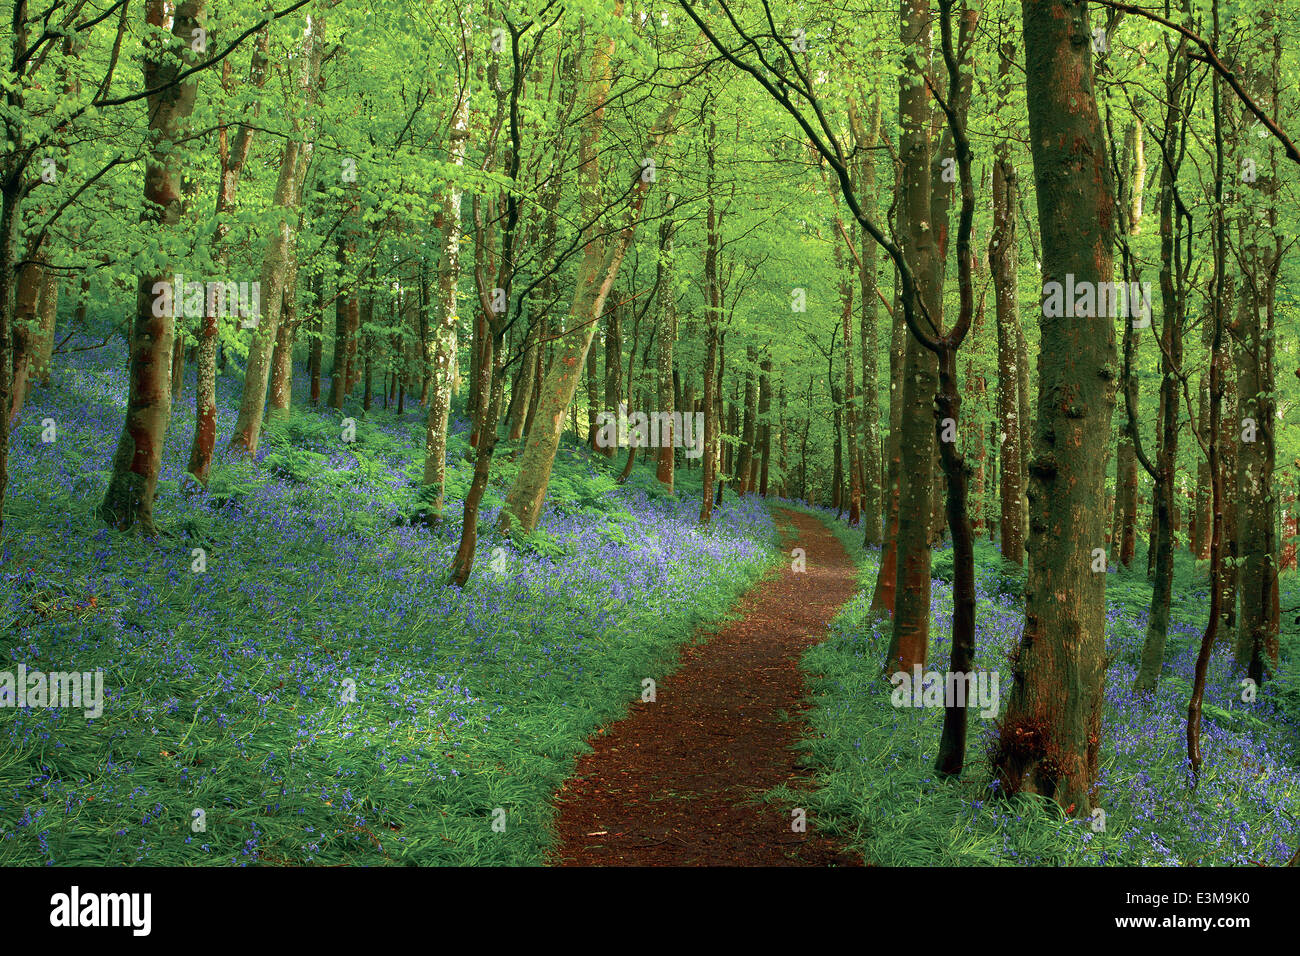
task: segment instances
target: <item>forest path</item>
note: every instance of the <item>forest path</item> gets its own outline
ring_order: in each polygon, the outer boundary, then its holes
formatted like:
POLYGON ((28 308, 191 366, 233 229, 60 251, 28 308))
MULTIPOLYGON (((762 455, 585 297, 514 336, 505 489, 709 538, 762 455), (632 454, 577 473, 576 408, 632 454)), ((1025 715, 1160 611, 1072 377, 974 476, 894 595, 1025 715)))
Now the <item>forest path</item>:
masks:
POLYGON ((805 689, 798 661, 805 650, 825 638, 830 620, 856 590, 856 569, 848 553, 822 522, 809 515, 782 509, 775 512, 787 554, 796 546, 806 552, 806 571, 794 572, 788 560, 783 571, 765 577, 740 600, 737 616, 701 643, 684 646, 677 669, 657 680, 656 703, 633 702, 630 715, 596 734, 590 741, 594 750, 580 759, 574 773, 556 796, 558 844, 551 861, 563 865, 685 865, 792 866, 862 865, 857 855, 817 832, 810 816, 804 833, 794 831, 789 807, 757 802, 764 792, 786 782, 796 789, 811 789, 811 775, 792 748, 802 731, 805 689))

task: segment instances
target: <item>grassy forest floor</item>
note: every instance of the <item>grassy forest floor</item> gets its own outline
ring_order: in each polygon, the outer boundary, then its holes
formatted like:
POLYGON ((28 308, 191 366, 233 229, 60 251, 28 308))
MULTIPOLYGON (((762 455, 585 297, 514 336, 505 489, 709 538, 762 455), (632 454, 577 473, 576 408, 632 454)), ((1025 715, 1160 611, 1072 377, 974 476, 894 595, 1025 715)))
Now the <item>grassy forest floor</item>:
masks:
MULTIPOLYGON (((1053 802, 1035 798, 999 800, 985 754, 996 735, 994 721, 971 716, 966 771, 959 783, 941 781, 933 769, 943 720, 943 709, 895 707, 878 662, 884 660, 890 630, 868 612, 880 552, 862 547, 860 532, 822 512, 859 563, 859 591, 834 623, 832 638, 808 651, 803 661, 816 703, 809 717, 814 731, 803 743, 823 782, 810 811, 873 862, 882 865, 1228 865, 1288 863, 1300 842, 1300 697, 1296 605, 1300 603, 1300 575, 1288 572, 1281 580, 1283 619, 1283 674, 1264 685, 1255 703, 1242 703, 1239 679, 1230 674, 1230 646, 1216 646, 1206 691, 1202 739, 1205 764, 1197 791, 1188 789, 1185 724, 1192 674, 1208 609, 1208 562, 1196 563, 1185 549, 1177 554, 1173 603, 1165 665, 1156 694, 1135 698, 1131 692, 1144 638, 1151 591, 1142 552, 1128 569, 1111 568, 1107 585, 1108 657, 1098 803, 1105 817, 1067 820, 1053 802)), ((1023 619, 1024 569, 1002 562, 995 546, 986 539, 977 543, 976 669, 1000 671, 1003 708, 1010 692, 1008 654, 1019 640, 1023 619)), ((952 554, 946 545, 934 554, 933 612, 928 670, 946 671, 950 652, 952 554)))
MULTIPOLYGON (((595 737, 637 705, 645 677, 666 678, 699 628, 734 619, 736 599, 766 574, 789 577, 790 557, 763 502, 728 498, 708 530, 697 528, 699 471, 679 471, 679 498, 664 497, 647 466, 619 488, 611 475, 623 461, 594 460, 565 437, 540 531, 510 544, 489 530, 513 467, 503 444, 485 504, 477 568, 464 591, 442 586, 459 533, 459 506, 470 477, 463 423, 450 439, 449 518, 436 532, 408 522, 418 502, 424 417, 413 402, 406 412, 304 409, 267 428, 257 463, 220 459, 206 492, 188 484, 181 470, 193 430, 191 375, 169 431, 156 510, 166 536, 155 542, 109 532, 95 517, 127 389, 125 368, 98 351, 79 352, 57 366, 54 388, 36 388, 14 436, 9 521, 0 574, 0 627, 6 635, 7 669, 105 670, 105 713, 89 720, 79 711, 0 708, 0 864, 539 864, 559 848, 555 800, 595 737), (340 441, 342 416, 358 420, 355 444, 340 441), (196 547, 204 550, 206 570, 193 571, 196 547)), ((1229 864, 1286 862, 1296 847, 1300 777, 1295 756, 1300 709, 1295 670, 1297 574, 1283 577, 1285 675, 1243 705, 1223 652, 1212 663, 1204 732, 1206 772, 1194 796, 1185 785, 1182 726, 1191 666, 1206 611, 1205 571, 1180 552, 1167 666, 1156 696, 1139 702, 1129 695, 1150 595, 1142 558, 1108 581, 1110 666, 1103 728, 1102 833, 1042 802, 995 800, 984 755, 994 722, 973 718, 967 774, 959 784, 939 782, 932 769, 942 711, 893 708, 880 668, 887 633, 866 614, 878 556, 829 512, 804 509, 826 521, 857 563, 859 591, 837 616, 828 639, 802 656, 811 704, 801 746, 822 787, 814 794, 782 784, 761 797, 782 815, 801 805, 818 828, 874 864, 1229 864)), ((1006 656, 1019 634, 1024 574, 979 545, 978 667, 1006 672, 1006 656)), ((936 550, 931 666, 943 670, 948 656, 950 553, 936 550)), ((219 408, 237 408, 234 376, 221 377, 219 408)), ((698 683, 735 696, 743 682, 698 683)), ((800 728, 792 724, 774 746, 788 747, 800 728)))
MULTIPOLYGON (((562 447, 543 528, 517 547, 485 532, 473 578, 464 592, 442 586, 460 532, 459 506, 470 475, 463 424, 450 441, 449 520, 437 534, 404 521, 417 502, 425 424, 413 402, 404 416, 349 405, 343 412, 357 419, 356 444, 342 444, 339 412, 307 410, 267 429, 257 465, 220 460, 207 493, 185 488, 182 472, 193 430, 192 375, 169 431, 156 510, 167 538, 153 542, 109 532, 93 515, 107 481, 112 445, 101 438, 121 429, 126 370, 86 351, 57 369, 56 387, 36 390, 14 435, 9 523, 0 582, 0 629, 6 636, 7 669, 106 670, 104 714, 98 720, 60 709, 0 709, 0 864, 440 864, 519 864, 540 862, 549 842, 550 802, 594 726, 619 716, 701 622, 716 621, 778 557, 772 519, 760 502, 729 503, 702 532, 694 499, 667 500, 646 472, 617 489, 606 464, 562 447), (206 573, 192 572, 192 548, 206 551, 206 573), (56 441, 41 442, 44 419, 56 422, 56 441), (193 810, 203 809, 205 832, 194 831, 193 810)), ((498 461, 482 521, 490 526, 512 465, 498 461)), ((237 408, 236 375, 220 378, 221 409, 237 408)), ((219 434, 229 435, 234 417, 219 420, 219 434)))

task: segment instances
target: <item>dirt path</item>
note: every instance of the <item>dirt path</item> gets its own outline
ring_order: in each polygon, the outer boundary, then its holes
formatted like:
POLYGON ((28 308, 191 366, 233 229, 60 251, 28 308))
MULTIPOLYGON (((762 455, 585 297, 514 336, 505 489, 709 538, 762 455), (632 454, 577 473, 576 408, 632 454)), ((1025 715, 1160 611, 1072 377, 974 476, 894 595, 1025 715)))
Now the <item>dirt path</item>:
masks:
POLYGON ((564 865, 692 865, 797 866, 862 865, 859 857, 817 832, 815 819, 808 817, 806 832, 794 832, 789 807, 756 803, 761 794, 785 782, 806 790, 811 776, 793 750, 803 721, 787 719, 806 710, 799 656, 826 636, 829 621, 854 592, 856 572, 848 553, 818 519, 794 511, 778 511, 786 553, 799 546, 806 553, 806 571, 796 574, 788 561, 783 572, 766 578, 741 600, 738 617, 703 643, 684 648, 678 669, 657 681, 657 702, 632 704, 630 715, 592 738, 593 752, 583 757, 557 797, 559 843, 552 861, 564 865))

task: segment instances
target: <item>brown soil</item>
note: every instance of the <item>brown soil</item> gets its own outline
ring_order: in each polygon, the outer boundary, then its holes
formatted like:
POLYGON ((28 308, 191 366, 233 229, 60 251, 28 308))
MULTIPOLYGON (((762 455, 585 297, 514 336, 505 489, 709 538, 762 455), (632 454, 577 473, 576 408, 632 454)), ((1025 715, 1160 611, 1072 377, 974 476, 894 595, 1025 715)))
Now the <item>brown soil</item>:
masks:
POLYGON ((784 550, 805 549, 806 571, 796 574, 787 561, 783 572, 766 577, 741 600, 736 619, 682 651, 678 668, 657 682, 655 703, 634 702, 629 716, 600 731, 589 742, 594 750, 580 759, 574 774, 556 795, 558 842, 553 861, 562 865, 701 866, 801 866, 862 865, 861 859, 837 841, 820 834, 810 813, 804 833, 794 831, 790 806, 758 802, 764 793, 784 783, 804 792, 812 787, 811 775, 792 748, 804 731, 805 690, 798 662, 803 651, 825 638, 830 620, 855 591, 856 570, 847 552, 819 520, 801 513, 781 511, 784 550))

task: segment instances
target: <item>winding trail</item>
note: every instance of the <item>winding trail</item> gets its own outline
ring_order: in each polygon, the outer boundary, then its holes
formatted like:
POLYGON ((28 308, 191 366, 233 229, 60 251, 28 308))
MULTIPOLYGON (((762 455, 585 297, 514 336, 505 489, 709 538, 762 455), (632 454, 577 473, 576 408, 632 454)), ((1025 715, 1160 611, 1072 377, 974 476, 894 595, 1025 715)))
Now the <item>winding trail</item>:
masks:
POLYGON ((803 652, 826 637, 828 623, 855 591, 856 569, 847 552, 820 520, 795 511, 776 511, 786 553, 797 547, 806 553, 806 572, 794 572, 788 559, 782 572, 765 577, 740 600, 737 617, 699 643, 684 646, 677 669, 657 680, 656 703, 633 702, 629 716, 598 732, 570 778, 556 795, 558 840, 552 863, 585 866, 800 866, 863 865, 860 857, 818 831, 810 814, 805 832, 794 831, 790 806, 758 802, 765 792, 785 782, 798 791, 811 789, 811 773, 792 749, 804 730, 805 690, 798 662, 803 652))

